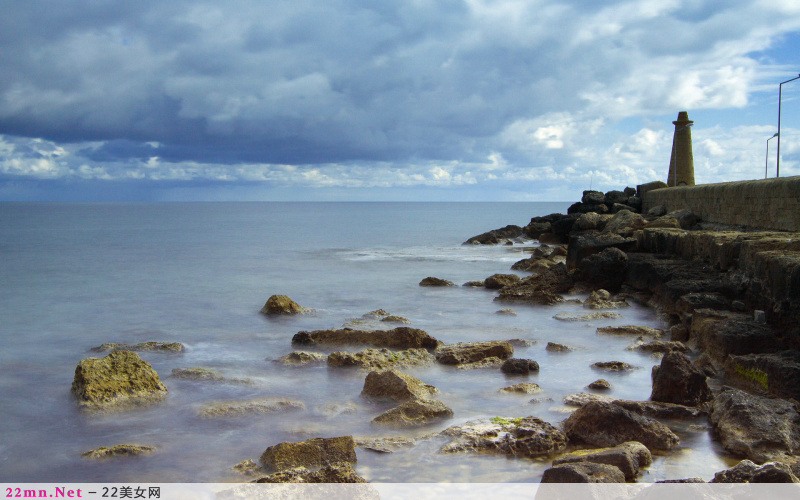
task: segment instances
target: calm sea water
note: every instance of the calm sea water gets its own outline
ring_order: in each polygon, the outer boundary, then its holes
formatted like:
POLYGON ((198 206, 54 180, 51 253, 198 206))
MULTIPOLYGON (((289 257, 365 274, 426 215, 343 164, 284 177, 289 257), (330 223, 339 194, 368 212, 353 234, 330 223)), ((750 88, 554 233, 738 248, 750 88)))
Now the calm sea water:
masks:
MULTIPOLYGON (((633 339, 597 338, 597 326, 629 324, 660 326, 652 311, 635 306, 622 311, 624 318, 594 324, 557 322, 553 317, 557 312, 583 310, 574 304, 554 307, 515 306, 517 316, 498 316, 492 293, 482 289, 418 287, 421 278, 434 276, 461 283, 504 271, 524 256, 521 246, 461 246, 469 236, 509 224, 525 225, 532 216, 565 211, 567 203, 277 203, 32 204, 0 203, 0 480, 5 482, 116 481, 215 482, 241 479, 229 467, 247 458, 257 459, 266 447, 279 442, 341 435, 372 436, 426 436, 455 423, 487 416, 538 416, 555 424, 569 416, 560 399, 602 376, 613 383, 612 397, 647 400, 650 392, 650 367, 659 360, 624 349, 633 339), (405 318, 444 342, 521 338, 537 342, 530 347, 516 349, 515 356, 538 360, 542 371, 527 378, 543 387, 542 402, 530 403, 531 397, 500 394, 497 389, 522 381, 495 370, 462 371, 436 365, 407 371, 441 390, 439 398, 456 412, 453 420, 418 431, 376 429, 369 421, 387 408, 359 398, 365 373, 319 365, 290 369, 272 361, 292 351, 290 339, 297 331, 337 327, 378 307, 405 318), (77 362, 92 355, 88 349, 106 342, 136 343, 145 341, 181 341, 187 348, 182 354, 140 353, 160 374, 170 394, 156 406, 119 413, 91 414, 79 409, 69 391, 77 362), (221 418, 200 418, 198 408, 211 401, 282 396, 303 402, 306 410, 292 413, 221 418), (315 313, 298 317, 269 319, 257 312, 271 294, 286 294, 315 313), (156 445, 152 455, 97 461, 81 458, 82 451, 123 443, 156 445), (211 367, 229 378, 248 378, 252 384, 202 382, 170 378, 172 368, 211 367), (594 361, 624 360, 641 368, 628 374, 597 373, 589 367, 594 361), (555 355, 544 351, 548 340, 581 347, 570 354, 555 355)), ((432 437, 390 455, 358 449, 358 472, 368 480, 392 482, 471 482, 538 481, 548 463, 492 457, 439 455, 440 438, 432 437)), ((729 464, 700 422, 680 430, 683 449, 657 459, 644 480, 693 476, 709 478, 729 464)))

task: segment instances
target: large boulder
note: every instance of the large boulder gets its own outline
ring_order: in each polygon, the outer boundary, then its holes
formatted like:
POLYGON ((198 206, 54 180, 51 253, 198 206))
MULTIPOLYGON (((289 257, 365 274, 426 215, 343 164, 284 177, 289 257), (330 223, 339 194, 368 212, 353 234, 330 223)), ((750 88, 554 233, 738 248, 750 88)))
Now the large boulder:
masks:
POLYGON ((548 269, 538 274, 524 278, 520 282, 504 287, 495 300, 499 302, 522 303, 532 303, 546 305, 560 302, 564 300, 559 294, 567 293, 574 285, 574 281, 563 263, 552 266, 548 269))
POLYGON ((757 463, 761 463, 788 455, 800 454, 800 414, 795 404, 787 400, 762 397, 729 387, 724 387, 713 401, 710 417, 711 424, 723 447, 733 455, 749 459, 757 463))
POLYGON ((724 362, 729 355, 744 355, 754 353, 765 353, 779 351, 782 345, 781 341, 769 327, 755 322, 751 316, 741 313, 708 309, 695 309, 692 315, 690 327, 690 338, 696 341, 699 349, 707 353, 714 361, 724 362))
POLYGON ((545 470, 540 483, 625 483, 625 475, 618 467, 602 463, 584 462, 570 463, 557 465, 545 470))
POLYGON ((502 359, 509 359, 513 354, 513 346, 507 341, 501 341, 476 342, 467 342, 443 345, 435 350, 434 355, 439 363, 451 365, 456 365, 479 362, 485 359, 494 357, 502 359))
POLYGON ((637 441, 629 441, 614 447, 609 448, 582 450, 574 451, 554 460, 553 466, 572 463, 590 463, 611 465, 622 471, 624 475, 624 480, 633 481, 638 475, 641 469, 648 466, 652 463, 652 456, 647 447, 637 441))
POLYGON ((536 417, 529 416, 520 418, 498 417, 469 422, 460 425, 454 426, 442 431, 441 435, 453 438, 453 440, 442 447, 439 452, 446 453, 472 452, 498 454, 517 457, 531 458, 549 456, 562 452, 566 447, 566 438, 563 432, 552 425, 536 417))
POLYGON ((292 337, 292 344, 299 345, 351 345, 364 344, 373 346, 403 349, 416 348, 434 349, 439 345, 439 341, 432 337, 426 331, 405 327, 400 327, 389 330, 377 330, 369 331, 348 329, 348 328, 331 330, 303 331, 299 332, 292 337))
POLYGON ((613 206, 615 204, 624 204, 628 202, 630 195, 623 191, 616 190, 612 190, 605 193, 604 198, 604 203, 609 206, 613 206))
POLYGON ((602 232, 605 233, 611 233, 626 237, 632 236, 633 232, 643 228, 647 221, 640 215, 626 209, 624 209, 617 212, 606 224, 602 232))
POLYGON ((82 405, 90 407, 111 407, 151 403, 163 399, 167 393, 167 388, 161 381, 156 371, 134 352, 122 350, 112 352, 103 358, 88 358, 80 361, 75 370, 71 391, 82 405))
POLYGON ((626 252, 636 249, 637 244, 637 240, 633 238, 625 237, 609 232, 603 233, 591 230, 572 234, 569 239, 568 251, 566 263, 568 269, 575 269, 582 260, 591 255, 599 253, 608 248, 614 247, 626 252))
POLYGON ((516 238, 523 235, 523 228, 515 225, 508 225, 506 227, 486 232, 468 239, 464 244, 497 244, 503 241, 516 238))
POLYGON ((713 396, 706 380, 706 375, 700 369, 693 365, 691 361, 686 355, 676 351, 669 351, 663 357, 660 365, 653 371, 651 400, 655 401, 692 406, 697 406, 711 400, 713 396))
POLYGON ((262 467, 269 471, 279 471, 299 467, 321 467, 340 462, 356 463, 357 459, 355 451, 355 444, 352 436, 329 438, 315 438, 300 442, 284 442, 268 447, 262 454, 259 461, 262 467))
POLYGON ((490 289, 500 289, 508 285, 516 283, 520 281, 520 277, 515 274, 494 274, 484 280, 484 284, 485 288, 490 289))
POLYGON ((395 370, 388 370, 384 371, 372 371, 366 376, 364 386, 361 394, 367 397, 379 399, 387 399, 399 402, 403 402, 415 399, 428 399, 437 392, 436 388, 430 385, 425 384, 421 381, 413 376, 401 373, 395 370))
POLYGON ((598 253, 589 256, 581 260, 577 265, 577 269, 574 276, 576 281, 583 282, 594 288, 601 288, 613 292, 618 292, 624 281, 628 265, 628 257, 626 253, 618 248, 614 247, 610 247, 605 249, 598 253))
POLYGON ((679 438, 665 425, 654 419, 635 414, 621 407, 608 402, 593 401, 581 407, 562 423, 564 431, 571 443, 600 447, 612 447, 628 441, 637 441, 647 446, 651 450, 670 450, 678 444, 679 438))
POLYGON ((410 427, 423 425, 453 416, 453 411, 443 403, 435 400, 419 399, 415 399, 407 401, 396 407, 386 411, 372 420, 374 423, 399 427, 410 427))
POLYGON ((260 311, 262 314, 271 315, 288 315, 301 314, 307 311, 306 309, 302 307, 286 295, 272 295, 267 301, 260 311))
POLYGON ((605 202, 606 198, 602 192, 598 191, 589 190, 585 190, 581 199, 581 203, 588 204, 600 204, 605 202))

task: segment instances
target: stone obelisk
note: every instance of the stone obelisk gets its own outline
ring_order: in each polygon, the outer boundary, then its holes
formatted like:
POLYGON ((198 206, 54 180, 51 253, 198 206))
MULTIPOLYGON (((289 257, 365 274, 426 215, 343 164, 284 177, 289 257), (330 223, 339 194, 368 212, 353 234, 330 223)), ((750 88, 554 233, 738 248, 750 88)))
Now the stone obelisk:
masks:
POLYGON ((684 111, 680 111, 677 120, 672 122, 675 126, 672 149, 667 182, 668 186, 691 186, 695 185, 691 132, 691 127, 694 122, 688 119, 688 112, 684 111))

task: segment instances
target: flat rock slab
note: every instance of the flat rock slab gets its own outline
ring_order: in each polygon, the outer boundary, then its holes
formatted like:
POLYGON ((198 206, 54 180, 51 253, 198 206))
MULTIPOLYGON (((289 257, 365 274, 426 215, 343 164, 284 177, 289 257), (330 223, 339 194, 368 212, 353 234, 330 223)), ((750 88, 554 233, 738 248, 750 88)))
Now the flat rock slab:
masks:
POLYGON ((102 447, 81 453, 81 456, 87 458, 98 459, 115 457, 140 455, 152 453, 156 449, 154 446, 130 444, 121 444, 110 447, 102 447))
POLYGON ((283 356, 274 361, 291 366, 299 366, 318 363, 322 363, 326 361, 326 356, 322 354, 302 351, 294 351, 283 356))
POLYGON ((538 384, 532 383, 521 383, 514 385, 510 386, 500 389, 499 392, 506 393, 528 394, 532 394, 542 392, 541 388, 538 384))
POLYGON ((641 469, 648 466, 652 463, 652 456, 649 450, 641 443, 634 441, 630 441, 611 448, 580 450, 572 452, 553 461, 553 466, 568 463, 593 463, 611 465, 623 471, 625 481, 633 481, 638 475, 641 469))
POLYGON ((751 385, 767 390, 771 393, 784 398, 790 398, 800 401, 800 352, 793 350, 788 350, 767 354, 751 354, 739 356, 729 356, 725 363, 725 372, 729 378, 746 381, 751 385))
POLYGON ((571 322, 585 322, 603 319, 617 319, 623 317, 620 313, 609 311, 601 311, 593 313, 581 314, 571 313, 565 312, 557 313, 553 318, 560 321, 571 322))
POLYGON ((687 406, 678 404, 648 401, 613 400, 612 403, 634 413, 648 417, 660 419, 681 420, 688 420, 695 419, 699 417, 705 416, 709 413, 702 408, 687 406))
POLYGON ((354 353, 342 351, 332 352, 327 359, 328 366, 353 366, 365 369, 388 369, 394 367, 401 367, 418 366, 431 364, 436 360, 426 349, 418 348, 395 351, 385 348, 380 349, 374 348, 364 350, 354 353))
POLYGON ((259 460, 260 465, 267 471, 279 471, 299 467, 320 467, 340 462, 356 463, 355 443, 351 435, 331 438, 315 438, 300 442, 284 442, 268 447, 262 454, 259 460))
POLYGON ((382 347, 403 349, 418 348, 434 349, 441 343, 422 330, 405 327, 400 327, 389 330, 373 330, 369 331, 349 329, 319 330, 310 332, 306 331, 299 332, 293 336, 292 343, 298 345, 356 345, 361 344, 382 347))
POLYGON ((796 404, 782 399, 761 397, 730 387, 724 387, 714 400, 710 415, 711 424, 723 447, 732 454, 760 463, 787 455, 800 454, 800 416, 796 404))
POLYGON ((664 331, 660 329, 642 326, 624 325, 626 326, 610 326, 597 328, 596 333, 602 335, 629 335, 639 337, 649 337, 657 339, 661 338, 664 334, 664 331))
POLYGON ((75 370, 71 391, 83 406, 97 408, 117 408, 130 405, 146 404, 159 401, 167 395, 167 389, 154 369, 134 352, 125 350, 112 352, 103 358, 88 358, 80 361, 75 370))
POLYGON ((765 353, 777 351, 781 349, 782 344, 769 327, 756 323, 749 315, 724 311, 718 311, 710 309, 698 309, 693 312, 690 329, 690 337, 696 341, 699 348, 710 355, 715 361, 724 362, 729 355, 745 355, 753 353, 765 353))
POLYGON ((184 351, 184 344, 177 342, 163 342, 149 341, 136 344, 112 343, 105 343, 90 349, 93 352, 106 352, 122 350, 141 352, 146 351, 151 352, 179 353, 184 351))
POLYGON ((468 342, 443 345, 436 349, 434 356, 439 363, 451 365, 456 365, 474 363, 481 361, 487 358, 495 357, 503 360, 510 358, 513 354, 513 346, 507 341, 489 341, 487 342, 468 342))
POLYGON ((441 435, 454 438, 451 442, 446 444, 440 449, 440 453, 452 453, 467 452, 486 453, 529 458, 548 456, 562 452, 566 447, 566 437, 563 432, 550 424, 536 417, 529 416, 520 418, 497 417, 490 419, 484 419, 454 426, 442 431, 441 435))
POLYGON ((305 408, 304 403, 283 398, 258 398, 260 399, 225 401, 221 401, 208 403, 199 408, 198 414, 203 417, 232 417, 248 415, 267 414, 279 412, 300 410, 305 408))
POLYGON ((453 411, 442 402, 434 400, 415 399, 406 402, 381 414, 372 420, 374 423, 398 427, 411 427, 424 425, 444 419, 453 417, 453 411))
POLYGON ((679 438, 665 425, 656 420, 633 413, 621 407, 609 402, 592 401, 586 404, 577 410, 561 424, 570 443, 601 447, 612 447, 628 441, 637 441, 647 446, 651 450, 670 450, 678 444, 679 438))

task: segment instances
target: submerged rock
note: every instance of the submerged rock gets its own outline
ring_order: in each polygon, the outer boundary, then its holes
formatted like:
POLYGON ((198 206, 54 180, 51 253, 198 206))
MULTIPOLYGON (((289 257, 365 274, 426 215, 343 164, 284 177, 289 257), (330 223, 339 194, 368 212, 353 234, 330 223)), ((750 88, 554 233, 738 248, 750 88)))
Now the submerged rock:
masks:
MULTIPOLYGON (((347 462, 339 462, 327 465, 316 470, 312 471, 305 467, 297 467, 270 474, 255 481, 257 483, 366 483, 367 481, 356 473, 352 465, 347 462)), ((366 493, 363 498, 378 498, 377 492, 367 491, 358 493, 366 493)), ((294 496, 291 492, 288 496, 290 498, 294 496)), ((348 490, 349 495, 354 492, 348 490)), ((275 496, 280 498, 280 494, 275 496)), ((361 496, 356 496, 356 498, 361 498, 361 496)))
POLYGON ((332 352, 327 359, 328 366, 354 366, 362 368, 377 369, 386 369, 394 367, 400 367, 424 365, 432 363, 436 360, 426 349, 419 348, 397 351, 393 351, 386 348, 376 349, 371 348, 359 352, 353 353, 342 351, 332 352))
POLYGON ((381 319, 382 322, 401 323, 408 323, 411 321, 406 318, 400 316, 394 315, 390 315, 386 316, 381 319))
POLYGON ((557 352, 562 353, 574 351, 576 349, 573 347, 562 344, 552 342, 548 342, 545 348, 546 351, 551 352, 557 352))
POLYGON ((621 407, 608 402, 593 401, 588 403, 577 410, 566 420, 562 424, 565 433, 571 443, 602 447, 609 447, 618 445, 628 441, 637 441, 647 446, 651 450, 669 450, 678 444, 679 438, 665 425, 654 419, 635 414, 621 407))
POLYGON ((326 358, 323 354, 301 351, 294 351, 274 361, 287 365, 296 366, 325 362, 326 358))
POLYGON ((485 288, 490 289, 500 289, 508 285, 510 285, 520 282, 520 277, 515 274, 494 274, 484 280, 484 284, 485 288))
POLYGON ((441 435, 454 438, 451 442, 446 444, 440 449, 441 453, 477 452, 529 458, 548 456, 561 452, 566 448, 566 436, 554 426, 536 417, 530 416, 519 418, 498 417, 469 422, 443 430, 441 435))
POLYGON ((434 387, 424 383, 415 377, 401 373, 395 370, 387 370, 385 371, 372 371, 366 376, 364 385, 361 395, 367 397, 379 399, 389 399, 394 401, 403 402, 415 399, 428 399, 434 395, 438 390, 434 387))
POLYGON ((604 335, 631 335, 641 337, 661 338, 664 334, 663 330, 655 328, 640 326, 635 326, 627 325, 625 326, 610 326, 597 328, 596 333, 604 335))
POLYGON ((372 421, 379 424, 406 427, 423 425, 453 416, 453 411, 443 403, 435 400, 417 399, 413 399, 387 411, 376 417, 372 421))
POLYGON ((536 361, 527 359, 511 358, 505 361, 501 367, 501 371, 507 374, 518 375, 527 375, 531 372, 539 372, 539 365, 536 361))
POLYGON ((427 277, 420 281, 419 286, 438 287, 446 287, 455 286, 455 284, 451 281, 434 277, 427 277))
POLYGON ((467 342, 443 345, 436 349, 434 353, 435 358, 439 363, 451 365, 456 365, 480 362, 485 359, 495 357, 501 359, 507 359, 513 355, 513 348, 508 341, 488 341, 486 342, 467 342))
POLYGON ((88 358, 80 361, 76 368, 71 390, 81 404, 90 407, 106 407, 153 403, 166 397, 167 389, 154 369, 134 352, 123 350, 112 352, 103 358, 88 358))
POLYGON ((677 351, 669 351, 664 356, 660 365, 653 371, 652 380, 652 391, 650 399, 654 401, 680 404, 690 406, 696 406, 711 400, 713 396, 706 380, 706 375, 699 368, 695 367, 687 356, 677 351))
POLYGON ((642 339, 638 339, 637 341, 626 348, 626 350, 655 353, 666 353, 672 351, 684 353, 689 352, 689 349, 682 342, 654 340, 655 341, 646 342, 642 339))
POLYGON ((600 289, 595 291, 591 292, 590 296, 584 301, 583 306, 590 309, 613 309, 629 307, 629 305, 623 300, 616 301, 611 299, 611 294, 607 291, 603 289, 600 289))
POLYGON ((148 351, 174 353, 179 353, 184 351, 184 345, 178 342, 163 342, 149 341, 136 344, 112 343, 105 343, 90 349, 93 352, 103 352, 124 350, 137 352, 148 351))
POLYGON ((387 437, 385 438, 356 438, 355 441, 356 446, 364 449, 381 453, 392 453, 400 449, 412 446, 416 443, 414 439, 399 437, 387 437))
POLYGON ((253 414, 264 414, 287 411, 294 411, 304 409, 305 407, 304 403, 283 398, 256 398, 258 399, 244 400, 222 401, 207 403, 200 407, 198 412, 201 417, 232 417, 253 414))
POLYGON ((615 319, 623 317, 622 315, 616 312, 604 311, 587 314, 578 314, 563 312, 556 314, 553 318, 560 321, 574 322, 591 321, 602 319, 615 319))
POLYGON ((292 343, 298 345, 351 345, 364 344, 379 347, 397 348, 401 349, 418 348, 434 349, 439 345, 439 341, 432 337, 426 331, 405 327, 399 327, 391 330, 375 330, 369 331, 348 329, 307 331, 301 331, 293 336, 292 343))
POLYGON ((610 448, 606 448, 574 451, 553 461, 553 466, 571 463, 590 463, 611 465, 619 469, 624 475, 624 480, 633 481, 639 474, 641 469, 648 466, 652 463, 652 456, 647 447, 637 441, 629 441, 610 448))
POLYGON ((612 401, 612 398, 608 396, 582 392, 581 393, 569 394, 564 397, 562 401, 565 405, 569 406, 582 407, 591 402, 608 402, 612 401))
POLYGON ((711 424, 723 447, 732 454, 760 463, 787 455, 794 455, 800 453, 800 415, 795 404, 787 400, 762 397, 729 387, 723 387, 712 403, 710 418, 711 424))
POLYGON ((297 467, 322 467, 339 462, 356 463, 355 443, 352 436, 329 438, 315 438, 300 442, 284 442, 268 447, 262 454, 259 460, 260 465, 267 471, 280 471, 297 467))
POLYGON ((598 379, 586 386, 590 389, 597 390, 611 390, 611 383, 604 379, 598 379))
POLYGON ((606 362, 597 362, 592 364, 591 367, 595 369, 603 370, 608 371, 627 371, 631 370, 636 369, 636 367, 627 363, 619 361, 608 361, 606 362))
POLYGON ((130 444, 120 444, 110 447, 100 447, 100 448, 84 452, 80 456, 94 459, 124 456, 132 456, 152 453, 156 449, 154 446, 130 444))
POLYGON ((171 373, 171 377, 194 380, 207 380, 205 381, 221 380, 222 378, 221 374, 216 370, 206 368, 197 367, 193 368, 174 368, 171 373))
POLYGON ((499 392, 508 393, 535 394, 542 391, 541 387, 537 384, 533 383, 522 383, 510 386, 500 389, 499 392))
POLYGON ((262 314, 269 315, 292 315, 305 313, 307 310, 285 295, 272 295, 267 301, 260 311, 262 314))
POLYGON ((591 462, 580 462, 557 465, 544 471, 542 478, 541 483, 625 483, 625 477, 622 471, 617 467, 611 465, 591 462))

